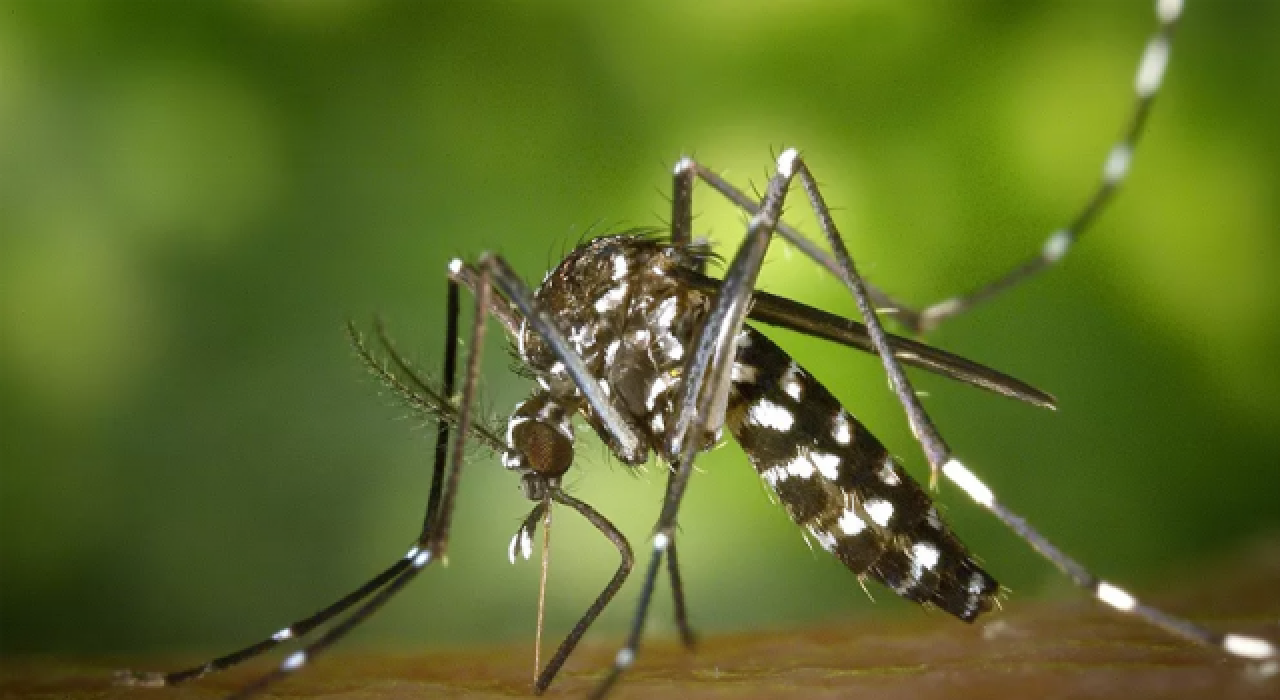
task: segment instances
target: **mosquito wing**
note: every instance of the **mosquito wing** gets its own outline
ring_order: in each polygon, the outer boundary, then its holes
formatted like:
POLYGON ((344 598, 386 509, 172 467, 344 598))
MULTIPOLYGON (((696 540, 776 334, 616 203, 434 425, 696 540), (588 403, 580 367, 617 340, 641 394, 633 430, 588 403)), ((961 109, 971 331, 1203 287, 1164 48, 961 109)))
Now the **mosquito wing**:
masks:
MULTIPOLYGON (((897 359, 904 364, 1044 408, 1056 409, 1056 400, 1053 396, 1022 381, 980 364, 934 347, 901 336, 889 335, 889 341, 897 359)), ((870 353, 875 353, 865 326, 861 323, 776 295, 758 291, 753 294, 753 304, 748 316, 752 320, 834 342, 870 353)), ((719 288, 719 281, 691 270, 680 270, 682 280, 703 291, 713 293, 719 288)))

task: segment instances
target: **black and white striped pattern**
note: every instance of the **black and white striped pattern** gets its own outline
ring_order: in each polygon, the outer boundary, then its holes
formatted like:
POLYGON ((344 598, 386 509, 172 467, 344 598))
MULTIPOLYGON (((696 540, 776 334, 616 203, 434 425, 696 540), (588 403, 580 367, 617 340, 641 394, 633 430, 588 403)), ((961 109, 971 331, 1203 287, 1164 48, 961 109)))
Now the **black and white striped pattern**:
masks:
POLYGON ((834 396, 767 337, 748 325, 738 337, 733 386, 726 424, 760 475, 776 493, 791 518, 854 573, 873 578, 908 600, 934 605, 968 622, 991 608, 998 585, 973 559, 939 516, 928 495, 901 467, 871 433, 841 406, 834 396))
POLYGON ((1183 0, 1155 0, 1157 29, 1147 43, 1134 76, 1133 85, 1134 103, 1121 136, 1113 145, 1104 161, 1098 183, 1081 208, 1066 225, 1052 232, 1043 242, 1036 254, 998 278, 964 295, 945 299, 918 310, 897 301, 874 289, 873 296, 884 311, 919 333, 929 331, 947 319, 959 315, 990 298, 1061 261, 1107 205, 1130 174, 1135 150, 1153 103, 1162 86, 1171 55, 1173 33, 1182 15, 1183 0))
POLYGON ((1259 637, 1231 633, 1225 634, 1216 632, 1143 603, 1130 593, 1116 585, 1095 576, 1029 526, 1024 519, 1013 513, 998 500, 993 491, 960 461, 952 456, 943 466, 942 473, 965 492, 971 499, 991 512, 1064 572, 1072 582, 1088 591, 1100 602, 1120 612, 1136 616, 1170 633, 1201 644, 1218 648, 1229 655, 1264 663, 1259 667, 1263 675, 1275 675, 1280 669, 1277 657, 1280 653, 1274 643, 1259 637))

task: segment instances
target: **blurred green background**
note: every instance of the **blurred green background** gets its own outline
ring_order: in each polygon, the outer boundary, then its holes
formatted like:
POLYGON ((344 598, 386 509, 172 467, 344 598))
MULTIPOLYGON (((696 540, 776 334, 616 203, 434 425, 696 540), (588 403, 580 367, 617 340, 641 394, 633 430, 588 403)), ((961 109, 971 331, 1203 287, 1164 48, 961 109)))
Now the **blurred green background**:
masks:
MULTIPOLYGON (((422 3, 327 0, 320 2, 5 2, 0 11, 0 642, 2 652, 217 652, 251 641, 336 598, 403 553, 416 532, 427 487, 430 429, 367 377, 343 338, 342 322, 384 313, 402 346, 425 367, 439 362, 445 262, 497 249, 532 282, 582 235, 664 222, 670 165, 689 152, 741 185, 760 184, 783 146, 802 147, 869 278, 910 300, 922 303, 973 287, 1029 254, 1083 202, 1130 107, 1133 70, 1154 24, 1151 2, 920 2, 422 3)), ((1167 81, 1123 194, 1061 268, 931 335, 932 341, 1030 381, 1060 397, 1056 414, 922 376, 928 406, 960 455, 1013 507, 1099 572, 1147 594, 1211 574, 1214 561, 1280 529, 1280 243, 1279 4, 1190 2, 1167 81)), ((873 586, 874 605, 836 561, 809 548, 733 445, 702 459, 682 516, 682 551, 695 624, 705 632, 921 612, 873 586)), ((537 563, 507 564, 506 544, 529 507, 495 457, 477 451, 464 477, 449 567, 435 568, 356 637, 360 643, 411 647, 533 640, 537 563)), ((924 463, 872 357, 776 332, 922 478, 924 463)), ((565 511, 556 522, 549 617, 552 633, 567 631, 616 566, 612 547, 565 511)), ((948 516, 1018 601, 1072 593, 1055 572, 944 483, 948 516)), ((632 476, 586 439, 570 486, 640 543, 659 509, 662 470, 632 476)), ((765 287, 845 314, 853 309, 838 287, 797 255, 775 254, 765 268, 765 287)), ((503 416, 529 389, 493 343, 483 390, 492 415, 503 416)), ((700 189, 697 226, 731 252, 744 218, 700 189)), ((637 589, 633 580, 592 637, 617 641, 637 589)), ((666 591, 651 629, 671 634, 666 591)), ((796 198, 790 218, 816 230, 796 198)))

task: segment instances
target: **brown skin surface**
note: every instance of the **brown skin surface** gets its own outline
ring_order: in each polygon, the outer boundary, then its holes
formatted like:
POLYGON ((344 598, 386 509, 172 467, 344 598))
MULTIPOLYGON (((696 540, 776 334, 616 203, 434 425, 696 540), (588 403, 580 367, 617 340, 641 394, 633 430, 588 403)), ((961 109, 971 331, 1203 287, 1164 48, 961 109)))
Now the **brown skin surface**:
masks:
MULTIPOLYGON (((1090 601, 1019 602, 1015 599, 974 625, 963 625, 939 613, 904 622, 853 622, 793 631, 769 631, 709 637, 691 654, 667 639, 651 641, 614 698, 873 698, 877 700, 943 698, 1121 698, 1131 700, 1150 698, 1280 698, 1280 674, 1263 678, 1257 667, 1178 641, 1133 620, 1112 614, 1090 601)), ((336 652, 274 689, 267 697, 310 698, 530 698, 531 652, 527 646, 460 651, 379 655, 336 652)), ((1280 640, 1280 540, 1208 569, 1221 574, 1197 576, 1157 602, 1218 628, 1280 640)), ((262 664, 219 674, 177 689, 113 688, 109 679, 122 660, 30 658, 0 661, 0 698, 141 699, 218 698, 257 675, 262 664)), ((616 651, 611 643, 597 639, 576 653, 547 695, 553 697, 584 697, 616 651)), ((122 665, 137 668, 166 668, 190 659, 133 659, 122 665)))

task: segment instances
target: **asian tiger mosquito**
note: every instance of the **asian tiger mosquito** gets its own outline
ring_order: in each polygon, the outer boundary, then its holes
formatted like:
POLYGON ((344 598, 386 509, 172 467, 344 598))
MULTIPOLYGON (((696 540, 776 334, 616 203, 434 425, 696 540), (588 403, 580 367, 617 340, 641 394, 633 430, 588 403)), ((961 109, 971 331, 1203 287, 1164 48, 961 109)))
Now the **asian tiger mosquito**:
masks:
POLYGON ((618 548, 621 561, 615 574, 538 675, 533 691, 545 691, 586 631, 621 586, 634 564, 629 542, 605 517, 561 489, 561 479, 574 461, 573 415, 580 414, 619 461, 635 467, 655 453, 672 467, 634 622, 624 646, 594 696, 603 697, 635 659, 651 598, 665 559, 681 636, 692 645, 677 556, 675 528, 679 507, 697 455, 714 445, 727 427, 796 523, 856 574, 876 579, 908 600, 935 606, 969 622, 992 607, 998 587, 941 520, 929 497, 860 423, 779 347, 745 322, 749 319, 798 331, 877 354, 931 467, 932 480, 945 476, 1102 603, 1185 638, 1239 657, 1275 664, 1276 646, 1263 638, 1214 632, 1149 606, 1087 571, 997 500, 993 492, 954 455, 922 407, 901 365, 908 364, 1038 405, 1052 406, 1051 396, 988 368, 922 344, 886 333, 877 314, 886 312, 913 332, 925 331, 1059 261, 1104 207, 1127 175, 1134 149, 1165 72, 1181 0, 1156 0, 1157 28, 1137 68, 1134 111, 1104 166, 1101 182, 1073 221, 1048 238, 1037 256, 975 292, 914 311, 862 281, 807 165, 794 148, 784 151, 759 203, 692 159, 681 159, 674 169, 670 238, 630 233, 599 238, 577 247, 532 292, 499 255, 482 254, 473 266, 454 260, 449 274, 443 386, 436 390, 407 363, 378 325, 377 338, 391 364, 382 364, 352 327, 351 340, 372 371, 410 404, 439 419, 431 488, 422 531, 404 556, 365 584, 331 605, 253 645, 192 668, 165 674, 121 672, 120 682, 138 685, 175 685, 234 665, 315 630, 351 609, 351 613, 235 697, 251 695, 302 667, 367 618, 446 551, 468 438, 501 452, 504 466, 520 475, 522 491, 535 505, 511 542, 511 556, 530 554, 533 532, 553 502, 569 507, 589 521, 618 548), (775 233, 843 282, 858 306, 864 325, 755 289, 761 263, 775 233), (539 388, 511 414, 505 439, 473 420, 479 366, 488 315, 498 319, 539 388), (721 281, 705 275, 711 251, 692 237, 692 191, 699 179, 750 214, 745 240, 731 259, 721 281), (783 201, 798 178, 832 251, 814 245, 780 220, 783 201), (461 286, 474 293, 474 319, 460 391, 456 385, 461 286))

